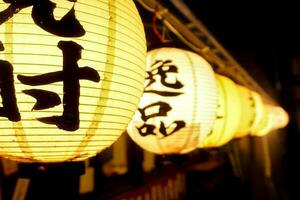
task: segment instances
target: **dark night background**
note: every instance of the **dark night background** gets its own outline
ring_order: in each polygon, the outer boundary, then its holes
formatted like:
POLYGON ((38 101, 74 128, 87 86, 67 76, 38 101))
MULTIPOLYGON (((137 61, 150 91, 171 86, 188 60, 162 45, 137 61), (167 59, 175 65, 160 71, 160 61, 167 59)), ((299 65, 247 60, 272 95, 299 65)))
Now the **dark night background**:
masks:
MULTIPOLYGON (((253 199, 300 199, 298 184, 300 176, 299 154, 300 150, 299 125, 299 93, 300 69, 299 65, 300 51, 300 31, 299 27, 300 23, 300 16, 296 6, 282 1, 277 3, 273 1, 269 3, 261 1, 228 1, 206 0, 197 1, 193 0, 184 0, 189 6, 197 17, 201 20, 208 29, 217 39, 252 76, 266 91, 274 95, 277 100, 290 114, 290 123, 285 134, 278 139, 277 143, 269 139, 270 151, 274 158, 272 162, 273 174, 273 180, 275 184, 272 189, 267 189, 262 191, 256 190, 256 192, 267 193, 274 193, 272 194, 263 195, 251 194, 258 197, 253 199)), ((254 183, 261 182, 259 178, 253 178, 254 183)), ((269 186, 261 186, 263 187, 270 188, 269 186)))

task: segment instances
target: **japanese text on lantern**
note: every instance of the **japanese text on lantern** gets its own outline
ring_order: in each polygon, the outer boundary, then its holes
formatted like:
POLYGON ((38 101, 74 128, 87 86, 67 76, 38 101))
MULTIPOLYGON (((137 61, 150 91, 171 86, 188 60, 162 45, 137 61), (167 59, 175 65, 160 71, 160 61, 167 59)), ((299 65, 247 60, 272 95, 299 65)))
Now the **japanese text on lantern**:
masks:
MULTIPOLYGON (((36 119, 42 123, 57 125, 58 128, 68 131, 74 131, 79 129, 80 118, 79 117, 79 107, 80 87, 79 80, 83 79, 95 82, 100 82, 100 77, 97 71, 89 66, 79 67, 78 62, 81 58, 81 53, 84 48, 80 45, 73 41, 66 41, 60 40, 56 46, 62 51, 63 59, 62 70, 33 76, 27 76, 20 74, 17 75, 18 80, 23 84, 30 86, 38 86, 50 84, 56 82, 63 82, 63 112, 61 116, 51 116, 36 119)), ((32 6, 31 16, 35 24, 47 32, 57 36, 69 38, 74 37, 81 37, 85 35, 85 31, 83 27, 76 18, 74 6, 60 20, 56 20, 53 14, 56 4, 48 0, 31 0, 27 1, 21 0, 4 0, 9 5, 6 9, 0 12, 0 26, 2 25, 23 9, 32 6)), ((0 60, 0 91, 2 102, 2 107, 0 107, 0 117, 4 117, 11 121, 20 121, 21 117, 17 103, 15 92, 13 70, 13 65, 8 61, 4 60, 0 60)), ((32 110, 42 110, 51 108, 61 104, 61 100, 58 94, 47 90, 37 89, 27 89, 22 92, 35 98, 36 102, 32 110)), ((0 51, 5 51, 5 47, 0 40, 0 51)), ((76 0, 67 0, 70 1, 76 3, 76 0)))
MULTIPOLYGON (((144 93, 151 93, 154 95, 158 95, 162 97, 176 98, 177 96, 182 95, 181 88, 182 90, 184 86, 176 77, 176 81, 172 81, 169 79, 171 75, 178 75, 178 70, 177 66, 173 64, 171 60, 156 60, 151 66, 150 70, 147 73, 146 81, 146 85, 144 93), (153 84, 159 82, 159 86, 157 89, 153 89, 153 84)), ((175 133, 181 129, 185 127, 186 123, 182 120, 178 120, 174 121, 170 124, 166 125, 163 121, 160 121, 159 134, 157 134, 156 126, 150 123, 148 120, 153 118, 160 117, 168 116, 168 112, 169 112, 173 109, 168 102, 164 101, 157 101, 138 109, 141 115, 141 118, 144 123, 142 126, 136 127, 138 130, 140 135, 143 136, 153 135, 162 136, 159 138, 164 138, 169 136, 175 133), (151 111, 155 110, 155 112, 151 111)))

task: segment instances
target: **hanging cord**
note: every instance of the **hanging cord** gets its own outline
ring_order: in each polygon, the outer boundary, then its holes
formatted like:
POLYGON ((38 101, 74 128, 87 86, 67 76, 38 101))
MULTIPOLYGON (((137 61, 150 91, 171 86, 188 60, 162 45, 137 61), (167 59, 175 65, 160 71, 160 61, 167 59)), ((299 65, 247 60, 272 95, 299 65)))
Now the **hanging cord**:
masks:
POLYGON ((161 42, 164 42, 165 40, 165 36, 159 32, 159 30, 157 28, 157 17, 156 12, 154 12, 152 20, 152 26, 154 34, 158 37, 161 42))

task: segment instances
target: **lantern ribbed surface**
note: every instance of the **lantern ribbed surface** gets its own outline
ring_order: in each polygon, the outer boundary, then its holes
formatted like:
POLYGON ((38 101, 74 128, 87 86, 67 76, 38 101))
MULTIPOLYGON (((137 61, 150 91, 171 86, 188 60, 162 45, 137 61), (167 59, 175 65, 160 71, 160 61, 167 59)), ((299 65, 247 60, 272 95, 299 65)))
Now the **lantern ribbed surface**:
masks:
POLYGON ((147 57, 147 67, 148 77, 146 78, 145 91, 139 105, 139 111, 137 111, 132 121, 128 127, 128 133, 133 140, 144 149, 157 154, 187 153, 197 148, 199 142, 204 139, 211 130, 214 121, 216 116, 217 98, 216 84, 213 70, 209 64, 200 56, 192 52, 175 48, 160 48, 148 52, 147 57))
POLYGON ((256 136, 264 136, 268 134, 268 133, 272 131, 272 126, 273 126, 272 122, 272 118, 270 114, 271 112, 271 106, 266 104, 264 106, 265 113, 264 111, 264 116, 261 121, 260 124, 259 129, 254 132, 251 133, 251 135, 256 136))
POLYGON ((216 74, 217 85, 218 91, 218 100, 217 117, 214 123, 212 131, 207 137, 204 142, 199 144, 199 147, 218 147, 223 145, 230 141, 234 136, 240 125, 240 121, 242 113, 241 110, 240 94, 239 92, 238 85, 228 78, 220 75, 216 74))
POLYGON ((253 91, 252 92, 252 97, 254 101, 255 111, 255 118, 251 128, 250 135, 252 135, 259 131, 264 125, 265 123, 265 116, 266 112, 267 112, 264 104, 260 95, 257 93, 253 91))
POLYGON ((238 138, 244 137, 249 134, 253 125, 255 118, 255 103, 251 92, 252 91, 247 88, 243 86, 238 85, 238 88, 240 96, 241 115, 239 127, 235 134, 235 137, 238 138))
MULTIPOLYGON (((4 117, 0 116, 0 156, 24 162, 45 162, 78 161, 93 156, 110 145, 124 132, 136 109, 144 88, 146 45, 143 24, 136 8, 132 0, 78 0, 74 3, 65 0, 57 4, 54 10, 55 19, 59 20, 74 7, 76 18, 85 30, 84 36, 68 37, 58 36, 41 28, 33 21, 32 12, 32 6, 22 9, 7 21, 0 25, 0 39, 5 49, 0 52, 0 60, 12 63, 17 104, 21 117, 20 121, 13 122, 4 117), (70 131, 59 128, 54 124, 47 124, 36 119, 63 115, 64 84, 61 80, 50 84, 35 86, 21 83, 19 76, 34 76, 63 70, 64 59, 61 49, 57 47, 60 41, 73 41, 82 47, 81 57, 78 61, 79 68, 89 67, 97 71, 101 81, 96 82, 83 78, 79 80, 80 86, 79 108, 80 124, 77 130, 70 131), (50 91, 58 94, 61 100, 61 104, 50 108, 39 110, 33 109, 36 99, 24 92, 33 89, 50 91)), ((7 3, 0 3, 0 11, 5 9, 10 5, 7 3)), ((2 100, 0 96, 0 104, 2 100)))

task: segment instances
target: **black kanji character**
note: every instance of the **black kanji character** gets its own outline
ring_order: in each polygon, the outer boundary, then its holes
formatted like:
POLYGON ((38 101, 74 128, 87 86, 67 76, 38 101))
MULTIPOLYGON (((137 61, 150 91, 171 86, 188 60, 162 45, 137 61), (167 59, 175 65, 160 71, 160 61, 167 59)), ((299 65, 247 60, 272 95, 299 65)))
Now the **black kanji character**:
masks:
MULTIPOLYGON (((100 82, 100 77, 97 71, 89 67, 79 67, 77 63, 81 56, 82 46, 72 41, 60 41, 57 46, 62 50, 63 54, 63 71, 52 72, 40 75, 32 76, 32 77, 20 75, 17 76, 21 83, 33 86, 41 85, 45 85, 56 82, 63 81, 63 108, 64 108, 62 116, 55 116, 42 118, 38 118, 39 121, 50 124, 54 124, 58 127, 65 130, 70 131, 76 131, 79 127, 79 105, 80 87, 79 80, 82 79, 89 80, 95 82, 100 82)), ((37 98, 37 103, 33 109, 43 109, 52 107, 61 104, 54 92, 39 90, 27 90, 23 92, 37 98), (43 103, 39 103, 44 100, 47 101, 43 103), (45 98, 48 96, 50 98, 45 98)))
MULTIPOLYGON (((139 109, 138 109, 141 114, 141 118, 144 122, 144 124, 140 127, 135 127, 138 129, 140 136, 156 135, 155 130, 155 126, 150 124, 147 124, 147 121, 152 118, 164 116, 167 116, 167 114, 172 108, 170 105, 164 102, 157 102, 144 107, 145 108, 139 109), (157 112, 150 112, 151 110, 155 111, 157 112)), ((164 138, 173 134, 178 131, 184 127, 185 127, 185 122, 183 121, 175 121, 170 125, 167 128, 164 123, 164 122, 161 121, 159 131, 162 136, 162 138, 164 138), (167 130, 172 128, 174 129, 170 131, 167 130), (177 125, 173 128, 173 124, 177 125)))
POLYGON ((181 120, 182 121, 174 121, 171 125, 170 124, 167 128, 163 122, 161 122, 159 132, 160 130, 160 132, 163 136, 164 137, 170 136, 171 135, 183 128, 184 128, 186 124, 185 122, 181 120), (174 123, 175 125, 175 129, 174 127, 172 131, 169 132, 166 130, 171 129, 171 126, 172 128, 174 123))
MULTIPOLYGON (((2 106, 4 107, 0 107, 0 115, 1 117, 5 117, 12 121, 17 122, 15 121, 20 121, 21 117, 20 116, 19 110, 17 106, 17 102, 15 94, 14 80, 13 73, 13 68, 12 64, 7 61, 3 60, 0 60, 0 93, 2 100, 2 106)), ((2 51, 5 49, 1 41, 0 44, 0 51, 2 51)))
POLYGON ((145 108, 140 108, 138 109, 141 114, 141 117, 143 121, 146 121, 151 118, 161 116, 167 116, 167 112, 168 112, 172 109, 170 105, 164 102, 157 102, 144 107, 145 108), (158 112, 157 113, 147 114, 150 113, 146 110, 149 109, 158 110, 158 112), (154 108, 158 106, 158 109, 156 109, 154 108))
POLYGON ((154 125, 148 124, 144 123, 146 124, 142 124, 144 125, 140 127, 137 127, 138 130, 140 135, 144 137, 150 135, 156 135, 154 132, 154 131, 156 127, 154 125))
MULTIPOLYGON (((76 19, 74 5, 68 13, 59 20, 56 20, 54 17, 53 12, 56 6, 56 4, 48 0, 4 0, 5 3, 10 3, 10 5, 4 10, 0 12, 0 25, 12 18, 14 14, 18 13, 24 8, 28 7, 33 6, 31 15, 36 25, 48 32, 58 36, 65 37, 79 37, 84 35, 85 31, 80 22, 76 19)), ((76 0, 67 0, 71 2, 76 2, 76 0)))
POLYGON ((147 76, 146 79, 148 82, 145 88, 145 93, 154 93, 163 96, 177 96, 182 94, 182 92, 164 91, 150 90, 148 89, 151 85, 157 81, 154 77, 160 77, 160 81, 162 85, 168 88, 175 89, 180 89, 184 86, 183 85, 180 81, 176 80, 173 84, 167 81, 168 75, 168 73, 178 73, 178 69, 177 66, 173 65, 171 60, 164 60, 166 61, 161 60, 157 60, 151 65, 151 69, 147 72, 147 76))
MULTIPOLYGON (((167 137, 175 133, 181 129, 185 127, 186 123, 183 121, 174 121, 172 124, 167 127, 165 126, 164 122, 160 122, 160 126, 159 131, 162 136, 163 137, 159 137, 159 139, 162 139, 167 137), (174 123, 175 125, 175 126, 172 131, 168 131, 169 128, 170 130, 173 126, 174 123)), ((138 130, 140 135, 143 136, 154 135, 158 135, 154 132, 156 127, 153 125, 144 123, 141 127, 137 127, 138 130)))

